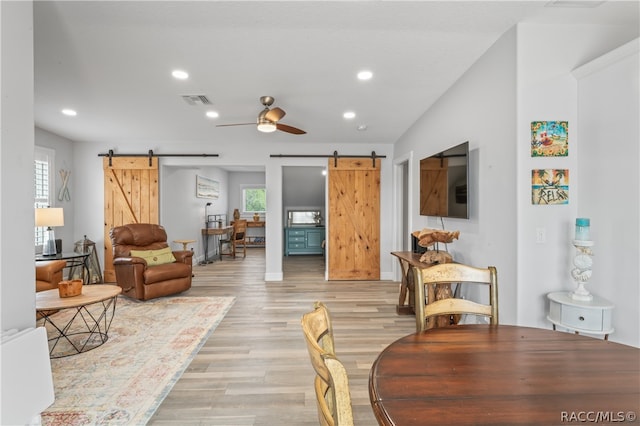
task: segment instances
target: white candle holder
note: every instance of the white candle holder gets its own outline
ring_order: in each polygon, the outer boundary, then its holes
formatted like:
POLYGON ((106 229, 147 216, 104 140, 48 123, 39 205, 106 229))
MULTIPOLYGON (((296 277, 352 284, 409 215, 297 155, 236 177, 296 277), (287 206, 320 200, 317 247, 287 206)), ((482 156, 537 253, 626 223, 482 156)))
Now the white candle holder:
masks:
POLYGON ((592 259, 593 253, 591 249, 595 242, 588 240, 574 240, 573 244, 576 248, 576 253, 573 261, 574 267, 571 272, 572 277, 577 286, 575 290, 570 295, 572 299, 582 301, 590 301, 594 298, 584 286, 588 282, 592 275, 592 259))

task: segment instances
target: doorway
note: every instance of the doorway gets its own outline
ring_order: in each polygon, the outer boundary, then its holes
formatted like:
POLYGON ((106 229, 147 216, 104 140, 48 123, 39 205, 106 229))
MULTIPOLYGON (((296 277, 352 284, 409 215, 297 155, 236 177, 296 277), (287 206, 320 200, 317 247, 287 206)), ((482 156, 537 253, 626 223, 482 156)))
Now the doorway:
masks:
POLYGON ((326 225, 326 182, 325 167, 319 166, 282 166, 282 206, 285 241, 283 241, 284 250, 283 255, 283 275, 288 279, 296 277, 300 271, 305 271, 305 276, 312 276, 316 279, 324 279, 325 273, 325 250, 317 246, 323 243, 326 233, 326 227, 316 227, 314 223, 306 224, 289 224, 289 212, 314 211, 320 212, 320 224, 326 225), (292 244, 300 245, 299 249, 287 251, 289 234, 292 244))
MULTIPOLYGON (((412 160, 413 154, 409 153, 394 160, 394 198, 393 221, 395 225, 393 251, 407 251, 411 250, 411 241, 410 237, 412 230, 412 223, 411 216, 412 208, 411 195, 413 192, 413 186, 411 178, 412 174, 412 160)), ((400 281, 402 273, 397 262, 393 262, 393 271, 394 279, 400 281)))

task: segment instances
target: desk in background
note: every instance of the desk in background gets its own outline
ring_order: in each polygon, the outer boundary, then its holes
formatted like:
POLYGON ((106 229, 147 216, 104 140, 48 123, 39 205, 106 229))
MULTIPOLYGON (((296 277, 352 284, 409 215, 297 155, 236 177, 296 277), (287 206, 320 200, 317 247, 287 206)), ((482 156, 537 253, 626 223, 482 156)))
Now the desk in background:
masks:
POLYGON ((210 236, 213 236, 214 242, 214 254, 221 258, 220 254, 218 250, 219 244, 219 240, 221 235, 226 235, 232 232, 233 228, 232 226, 223 226, 221 227, 217 227, 205 228, 201 229, 201 233, 205 239, 205 258, 204 263, 209 263, 208 254, 208 241, 210 236))
MULTIPOLYGON (((266 244, 266 240, 265 235, 249 235, 249 232, 247 232, 246 240, 247 246, 253 246, 264 247, 266 244)), ((247 226, 248 230, 252 228, 266 228, 266 221, 261 221, 247 220, 247 226)), ((231 221, 230 224, 233 225, 235 221, 231 221)))
POLYGON ((379 424, 400 426, 423 425, 429 422, 440 425, 505 425, 524 424, 539 425, 571 423, 570 416, 580 413, 603 413, 610 416, 608 424, 614 422, 637 423, 624 417, 629 413, 640 414, 640 349, 634 347, 574 334, 542 329, 503 325, 463 325, 432 329, 404 337, 391 344, 378 357, 370 370, 369 387, 370 401, 379 424))

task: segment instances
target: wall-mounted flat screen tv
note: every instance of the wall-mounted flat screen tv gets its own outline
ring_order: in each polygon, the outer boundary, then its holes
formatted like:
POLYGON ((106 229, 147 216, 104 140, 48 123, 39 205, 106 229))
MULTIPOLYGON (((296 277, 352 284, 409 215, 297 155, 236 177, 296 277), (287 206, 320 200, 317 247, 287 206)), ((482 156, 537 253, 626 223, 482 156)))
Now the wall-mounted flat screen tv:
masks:
POLYGON ((456 218, 468 218, 468 187, 469 165, 469 145, 467 141, 426 158, 420 160, 420 215, 456 218))

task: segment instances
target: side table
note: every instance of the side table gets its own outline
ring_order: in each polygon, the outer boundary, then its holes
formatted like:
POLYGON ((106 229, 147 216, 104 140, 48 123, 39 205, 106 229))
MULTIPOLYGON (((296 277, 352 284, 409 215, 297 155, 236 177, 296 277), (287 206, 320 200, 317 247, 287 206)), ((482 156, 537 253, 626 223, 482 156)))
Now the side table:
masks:
POLYGON ((108 339, 108 332, 115 313, 117 297, 123 289, 117 285, 101 284, 83 286, 81 295, 60 299, 58 289, 48 290, 36 293, 36 312, 42 315, 43 326, 47 329, 51 358, 58 358, 81 353, 95 348, 105 343, 108 339))
POLYGON ((187 251, 188 249, 188 244, 197 242, 195 241, 197 240, 186 239, 183 239, 179 240, 173 240, 174 243, 178 243, 183 245, 183 251, 187 251))
POLYGON ((34 261, 66 260, 67 264, 65 268, 70 268, 70 271, 77 267, 82 267, 84 279, 84 284, 88 284, 91 283, 91 273, 88 264, 88 260, 91 253, 64 252, 53 255, 47 255, 37 254, 34 261))
POLYGON ((614 329, 612 325, 612 312, 615 305, 603 298, 593 295, 593 299, 589 301, 575 300, 571 297, 571 292, 552 292, 547 295, 550 302, 549 311, 547 318, 552 324, 554 330, 559 326, 569 330, 573 331, 577 334, 584 333, 604 336, 604 340, 608 340, 609 334, 613 333, 614 329))

